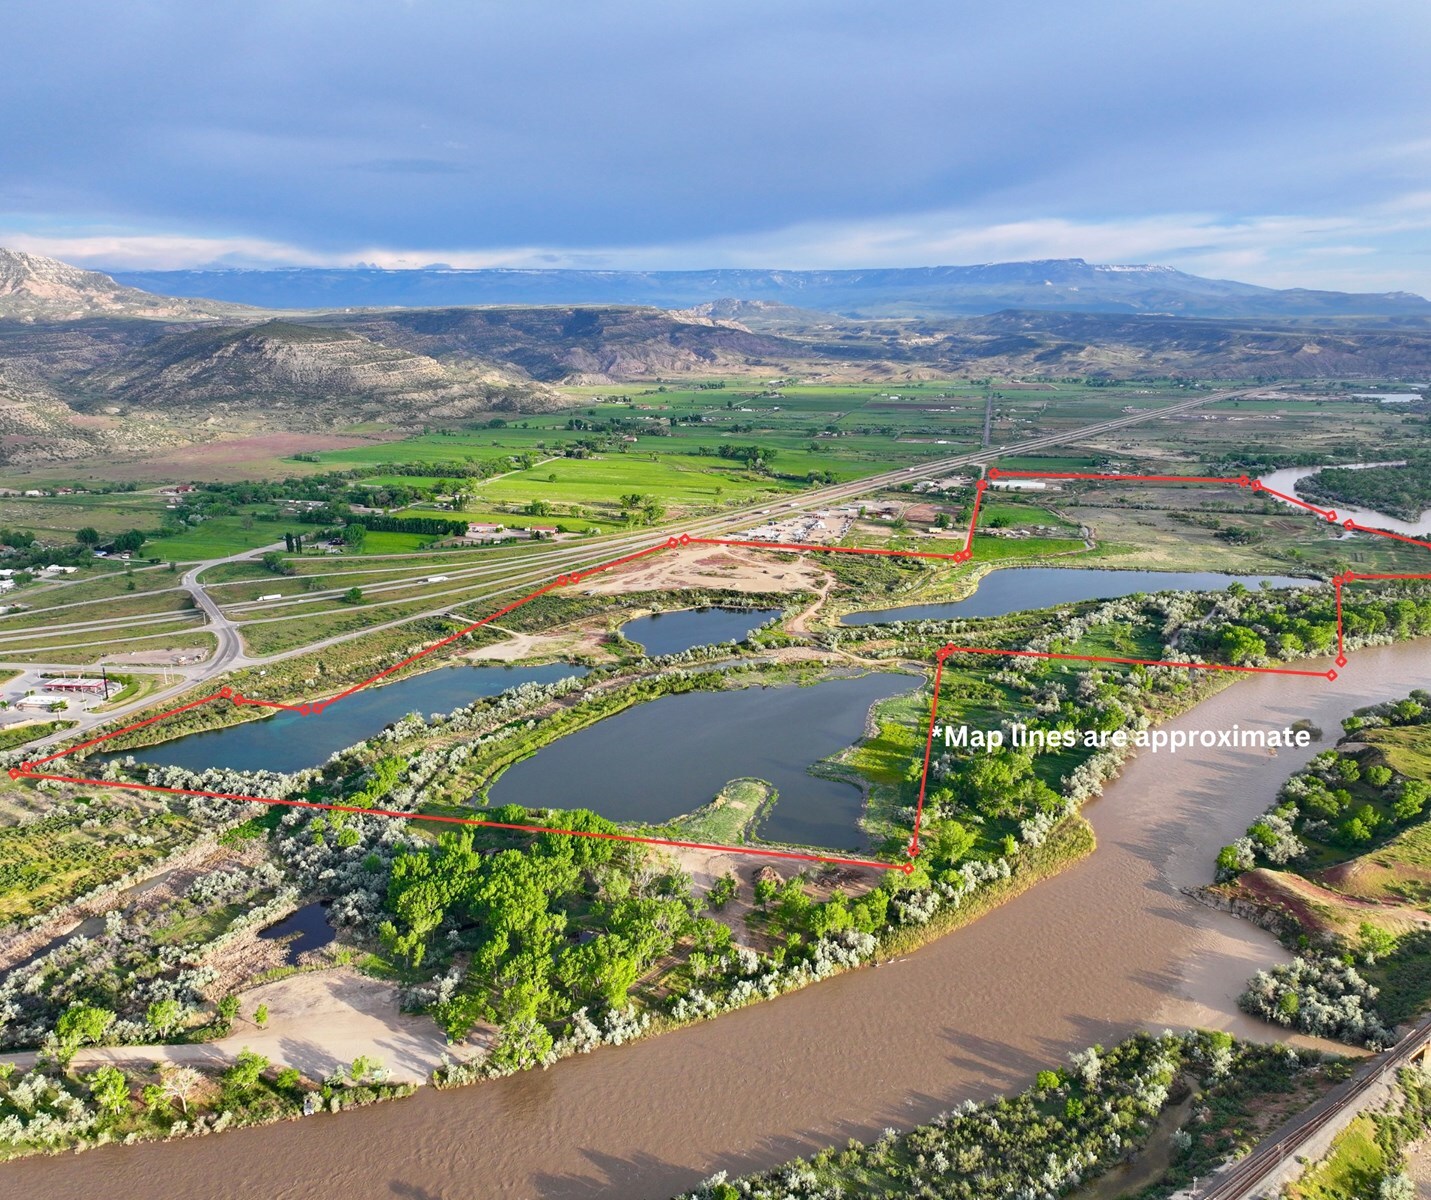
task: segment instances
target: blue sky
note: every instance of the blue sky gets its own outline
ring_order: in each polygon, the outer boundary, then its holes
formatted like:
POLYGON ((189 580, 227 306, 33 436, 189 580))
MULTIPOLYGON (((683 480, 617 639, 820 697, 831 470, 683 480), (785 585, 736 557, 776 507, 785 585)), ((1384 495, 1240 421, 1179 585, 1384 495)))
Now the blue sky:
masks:
POLYGON ((228 5, 179 0, 9 0, 3 21, 12 50, 0 83, 0 244, 111 267, 380 263, 638 268, 895 266, 1077 256, 1096 261, 1150 261, 1272 285, 1431 292, 1431 5, 1422 0, 1024 0, 875 3, 838 0, 250 0, 228 5))

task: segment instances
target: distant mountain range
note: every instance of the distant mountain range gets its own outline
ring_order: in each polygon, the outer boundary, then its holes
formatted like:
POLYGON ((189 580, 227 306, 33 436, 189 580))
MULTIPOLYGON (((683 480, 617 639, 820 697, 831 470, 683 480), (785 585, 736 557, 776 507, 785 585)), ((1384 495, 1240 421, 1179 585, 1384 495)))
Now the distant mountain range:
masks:
POLYGON ((665 308, 688 308, 721 300, 760 301, 854 318, 922 317, 983 315, 1007 309, 1160 314, 1222 318, 1386 317, 1431 316, 1431 300, 1406 292, 1360 294, 1300 289, 1274 289, 1232 281, 1208 279, 1158 265, 1095 265, 1078 258, 965 266, 823 271, 720 269, 704 271, 620 271, 421 268, 412 270, 299 268, 112 272, 117 281, 149 292, 282 309, 428 307, 483 305, 647 305, 665 308))
MULTIPOLYGON (((1238 379, 1380 378, 1419 381, 1431 376, 1431 320, 1415 310, 1427 302, 1405 296, 1406 313, 1370 313, 1370 299, 1308 292, 1360 310, 1356 316, 1306 312, 1296 317, 1217 318, 1124 311, 1038 311, 1034 306, 982 314, 852 319, 823 311, 821 295, 799 294, 800 304, 728 296, 679 309, 613 303, 270 310, 205 298, 161 296, 54 260, 0 249, 0 463, 27 464, 164 451, 239 435, 378 430, 386 435, 517 411, 546 411, 573 403, 559 385, 798 376, 811 381, 901 381, 965 376, 1238 379)), ((1159 269, 1122 270, 1047 262, 982 269, 985 289, 1056 275, 1045 287, 1071 295, 1089 277, 1124 296, 1203 286, 1207 303, 1217 287, 1285 299, 1295 294, 1219 284, 1159 269)), ((937 271, 873 273, 881 278, 917 276, 935 291, 937 271)), ((195 279, 263 278, 265 273, 200 273, 195 279)), ((792 278, 771 273, 740 272, 746 280, 792 278)), ((413 283, 434 272, 393 273, 413 283)), ((476 272, 485 279, 527 273, 476 272)))

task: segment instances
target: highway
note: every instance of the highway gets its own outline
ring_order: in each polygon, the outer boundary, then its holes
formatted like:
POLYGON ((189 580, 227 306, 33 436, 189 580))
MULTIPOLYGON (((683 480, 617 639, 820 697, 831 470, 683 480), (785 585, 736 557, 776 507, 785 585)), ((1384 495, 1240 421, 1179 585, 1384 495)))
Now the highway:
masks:
MULTIPOLYGON (((500 607, 502 602, 536 589, 562 573, 585 571, 673 536, 723 537, 750 527, 758 517, 785 516, 837 504, 883 488, 940 477, 959 469, 1077 442, 1243 395, 1258 388, 1204 393, 1172 405, 1142 411, 1070 430, 936 460, 913 467, 886 471, 849 482, 813 489, 783 500, 759 502, 654 528, 555 545, 543 550, 452 570, 416 566, 409 579, 390 580, 372 589, 410 587, 439 572, 459 586, 433 592, 433 601, 458 592, 461 596, 427 609, 267 656, 252 656, 245 651, 240 626, 202 583, 202 574, 219 564, 255 558, 280 543, 190 565, 180 582, 207 619, 203 629, 216 635, 218 648, 208 660, 185 670, 182 682, 121 709, 101 714, 82 714, 73 728, 30 743, 37 746, 68 740, 142 709, 147 709, 238 668, 280 661, 373 633, 480 603, 500 607), (498 585, 474 599, 469 581, 485 577, 498 585)), ((56 633, 110 629, 120 632, 162 619, 173 620, 183 614, 148 615, 50 628, 56 633)), ((338 595, 342 588, 292 598, 295 605, 338 595)), ((278 611, 271 620, 298 620, 330 610, 285 617, 278 611)), ((232 605, 231 612, 243 613, 256 607, 251 602, 232 605)), ((47 664, 0 662, 31 671, 47 664)), ((268 602, 263 608, 275 608, 283 602, 268 602)))

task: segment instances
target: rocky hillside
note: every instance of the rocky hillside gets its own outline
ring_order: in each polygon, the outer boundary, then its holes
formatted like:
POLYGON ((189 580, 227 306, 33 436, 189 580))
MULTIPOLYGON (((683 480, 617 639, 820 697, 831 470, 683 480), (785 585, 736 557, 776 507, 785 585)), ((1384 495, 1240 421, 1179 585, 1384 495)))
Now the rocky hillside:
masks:
POLYGON ((543 382, 631 381, 684 374, 725 374, 779 367, 810 357, 810 348, 802 342, 755 332, 738 323, 694 314, 677 314, 653 308, 598 306, 594 307, 452 308, 316 317, 315 323, 357 332, 373 340, 445 361, 460 360, 493 364, 543 382))
POLYGON ((232 316, 245 310, 241 305, 205 299, 184 299, 158 295, 117 283, 112 277, 98 272, 81 269, 51 258, 0 248, 0 318, 55 321, 103 315, 185 320, 232 316))
POLYGON ((1181 375, 1204 378, 1272 378, 1305 379, 1358 377, 1419 378, 1431 371, 1431 328, 1395 329, 1194 320, 1165 317, 1120 317, 1111 315, 1010 312, 958 322, 942 330, 925 329, 909 339, 908 354, 921 360, 938 359, 956 370, 960 368, 1054 375, 1108 374, 1118 377, 1181 375))
POLYGON ((498 407, 515 408, 523 398, 536 398, 535 388, 516 388, 495 373, 451 367, 402 349, 378 344, 354 332, 272 320, 249 328, 207 327, 179 331, 130 351, 117 361, 73 381, 76 408, 107 412, 149 411, 213 421, 259 416, 288 430, 328 428, 368 421, 415 427, 430 419, 459 418, 498 407))
POLYGON ((879 381, 966 375, 1236 378, 1424 378, 1431 373, 1431 319, 1413 316, 1361 320, 1323 316, 1286 320, 1217 320, 1166 315, 1012 310, 973 317, 850 319, 777 302, 747 298, 712 301, 681 311, 618 305, 413 309, 276 315, 214 306, 223 319, 210 321, 204 303, 146 295, 103 276, 32 256, 0 251, 0 462, 49 461, 137 447, 153 449, 248 433, 335 431, 365 423, 405 430, 502 411, 540 411, 567 403, 553 384, 799 374, 809 379, 879 381))

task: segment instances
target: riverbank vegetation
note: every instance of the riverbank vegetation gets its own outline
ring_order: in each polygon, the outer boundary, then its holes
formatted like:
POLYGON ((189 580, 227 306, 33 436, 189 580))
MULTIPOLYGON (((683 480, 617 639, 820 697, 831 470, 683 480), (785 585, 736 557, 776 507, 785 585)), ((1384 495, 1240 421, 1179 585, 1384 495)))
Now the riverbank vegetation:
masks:
POLYGON ((261 1055, 245 1049, 228 1068, 216 1069, 177 1063, 160 1063, 148 1068, 128 1065, 101 1065, 85 1071, 70 1064, 79 1042, 58 1047, 27 1072, 0 1062, 0 1161, 37 1153, 55 1153, 118 1142, 123 1144, 188 1137, 352 1108, 412 1094, 413 1085, 386 1083, 387 1072, 379 1062, 365 1057, 337 1067, 323 1080, 306 1079, 297 1069, 277 1066, 261 1055))
POLYGON ((1067 1067, 1040 1071, 1033 1088, 983 1104, 969 1102, 905 1133, 887 1128, 871 1142, 850 1141, 765 1172, 733 1179, 721 1171, 679 1200, 825 1200, 854 1195, 871 1198, 944 1197, 954 1200, 981 1200, 1015 1196, 1062 1196, 1103 1176, 1147 1147, 1164 1113, 1192 1097, 1189 1120, 1170 1132, 1171 1165, 1140 1197, 1163 1197, 1247 1150, 1281 1113, 1310 1102, 1343 1073, 1342 1063, 1309 1053, 1236 1041, 1226 1034, 1195 1031, 1184 1034, 1138 1035, 1108 1050, 1098 1045, 1070 1055, 1067 1067))
MULTIPOLYGON (((919 854, 907 869, 869 877, 822 868, 743 871, 701 896, 680 861, 623 839, 630 832, 592 813, 559 811, 537 804, 483 810, 471 800, 505 766, 561 736, 630 706, 674 691, 812 681, 856 662, 926 663, 948 639, 1041 651, 1159 657, 1229 654, 1227 629, 1249 629, 1267 655, 1315 652, 1311 635, 1299 647, 1276 634, 1316 629, 1330 610, 1326 588, 1289 593, 1163 594, 1073 605, 979 622, 924 622, 818 630, 790 661, 774 661, 760 642, 693 650, 661 659, 625 658, 586 677, 517 688, 440 716, 409 715, 318 767, 288 775, 150 767, 112 759, 99 768, 102 778, 167 787, 492 820, 500 824, 437 836, 435 826, 357 812, 276 811, 211 797, 175 798, 171 812, 257 856, 231 866, 227 879, 140 913, 128 905, 106 919, 103 933, 48 948, 10 975, 0 1002, 0 1023, 11 1046, 43 1045, 77 1005, 112 1013, 101 1039, 128 1043, 201 1036, 220 1020, 230 988, 216 977, 216 955, 310 898, 332 898, 328 918, 371 970, 399 984, 409 1006, 432 1014, 455 1042, 478 1030, 485 1048, 443 1068, 444 1085, 509 1072, 725 1012, 907 950, 979 915, 1092 849, 1091 833, 1078 812, 1123 762, 1115 748, 975 754, 940 745, 932 764, 919 854), (161 1031, 148 1009, 172 1000, 181 1020, 161 1031), (573 828, 603 837, 576 838, 544 831, 573 828)), ((993 660, 954 657, 946 662, 940 721, 1002 730, 1012 722, 1083 733, 1139 728, 1180 710, 1223 681, 1168 668, 1031 659, 993 660)), ((903 861, 918 789, 927 694, 897 697, 872 720, 872 737, 837 764, 870 787, 870 819, 879 853, 903 861)), ((1353 639, 1386 640, 1418 628, 1424 601, 1388 589, 1354 596, 1347 609, 1365 619, 1353 639)))
POLYGON ((1318 501, 1357 506, 1381 512, 1408 522, 1418 522, 1425 511, 1431 508, 1431 454, 1423 450, 1410 452, 1401 464, 1359 468, 1325 468, 1297 482, 1297 493, 1318 501))
POLYGON ((1372 1045, 1388 1044, 1391 1026, 1417 1016, 1431 1001, 1431 754, 1431 694, 1419 690, 1402 699, 1361 709, 1343 722, 1345 735, 1336 747, 1321 752, 1284 784, 1276 805, 1253 823, 1245 836, 1221 850, 1217 860, 1218 892, 1262 912, 1300 952, 1296 961, 1256 975, 1241 1003, 1248 1012, 1299 1030, 1372 1045))

